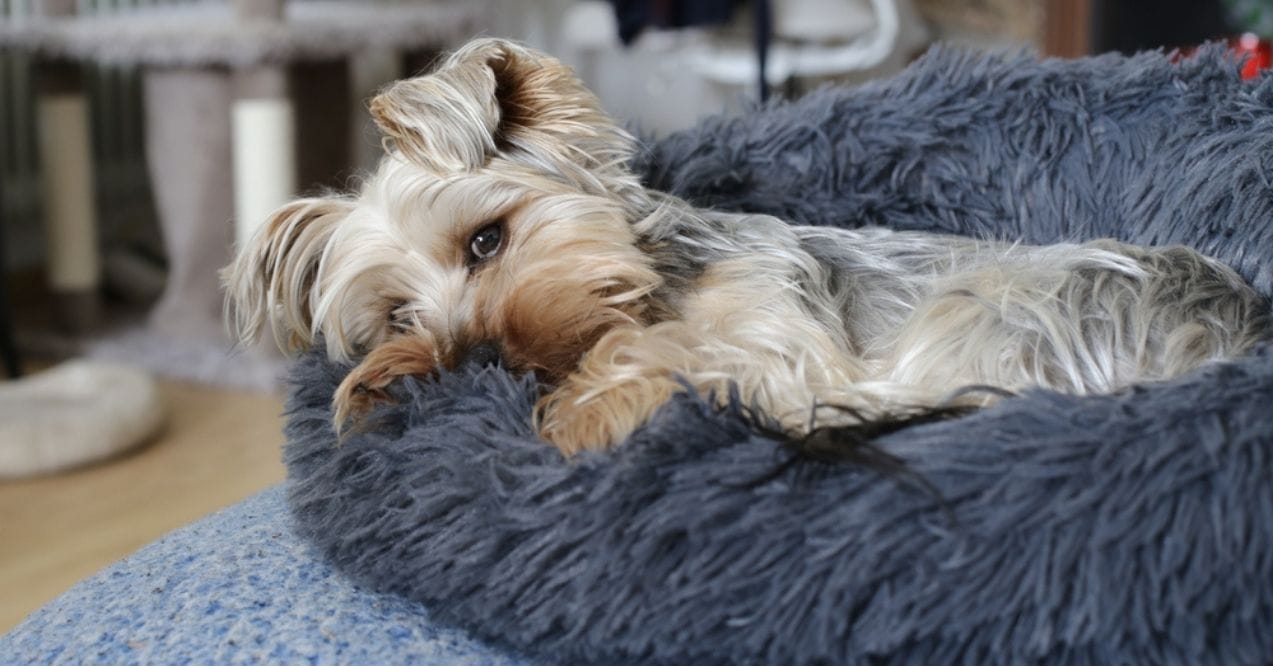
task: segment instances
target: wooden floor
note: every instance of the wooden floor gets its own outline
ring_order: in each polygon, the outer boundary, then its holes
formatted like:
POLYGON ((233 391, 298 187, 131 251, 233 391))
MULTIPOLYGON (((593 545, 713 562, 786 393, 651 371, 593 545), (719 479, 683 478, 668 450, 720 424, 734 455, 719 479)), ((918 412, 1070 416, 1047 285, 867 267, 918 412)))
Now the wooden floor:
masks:
POLYGON ((165 380, 161 385, 169 411, 167 427, 145 448, 125 457, 61 475, 22 481, 0 481, 0 633, 6 632, 26 616, 80 580, 168 532, 283 480, 284 472, 280 459, 282 399, 269 394, 232 392, 165 380))

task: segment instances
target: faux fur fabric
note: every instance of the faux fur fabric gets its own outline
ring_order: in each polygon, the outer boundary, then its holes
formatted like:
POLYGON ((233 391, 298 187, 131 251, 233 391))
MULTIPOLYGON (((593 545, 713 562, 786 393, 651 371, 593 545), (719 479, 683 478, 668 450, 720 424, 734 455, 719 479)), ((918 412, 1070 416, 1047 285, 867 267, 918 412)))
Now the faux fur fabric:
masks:
MULTIPOLYGON (((286 455, 297 528, 345 572, 368 586, 420 601, 436 616, 556 662, 777 663, 1054 663, 1257 664, 1273 657, 1273 350, 1267 346, 1249 357, 1115 395, 1085 398, 1033 391, 962 419, 905 430, 878 441, 936 487, 941 499, 874 471, 855 468, 800 469, 751 485, 784 459, 773 441, 754 433, 740 409, 715 410, 701 397, 679 395, 617 451, 567 461, 536 439, 528 420, 536 387, 499 370, 469 371, 399 386, 401 404, 379 411, 377 427, 335 442, 327 403, 344 369, 312 354, 294 370, 286 455)), ((650 184, 718 208, 767 212, 801 224, 871 225, 1048 242, 1108 237, 1144 244, 1185 243, 1231 264, 1267 297, 1273 287, 1273 79, 1240 82, 1235 64, 1217 50, 1177 64, 1163 54, 1061 61, 938 50, 895 78, 854 89, 830 89, 733 119, 715 119, 656 144, 640 162, 650 184)))

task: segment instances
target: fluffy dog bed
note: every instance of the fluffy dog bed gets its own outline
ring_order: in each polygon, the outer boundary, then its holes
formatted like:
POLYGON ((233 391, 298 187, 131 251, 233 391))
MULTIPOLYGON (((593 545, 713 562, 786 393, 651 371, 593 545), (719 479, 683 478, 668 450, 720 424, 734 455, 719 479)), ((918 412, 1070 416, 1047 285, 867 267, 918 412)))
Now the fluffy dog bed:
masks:
MULTIPOLYGON (((290 499, 300 532, 358 582, 425 603, 434 614, 491 640, 566 661, 834 663, 1267 663, 1273 652, 1273 347, 1246 358, 1112 396, 1082 398, 1035 391, 960 420, 907 429, 878 441, 934 485, 944 502, 870 469, 795 470, 750 486, 784 459, 773 441, 753 432, 740 409, 714 410, 700 397, 680 395, 616 452, 567 461, 536 439, 528 422, 535 386, 498 370, 470 371, 400 386, 401 404, 379 412, 381 427, 335 443, 327 403, 345 369, 311 355, 295 368, 286 454, 291 476, 290 499)), ((1047 242, 1107 237, 1143 244, 1185 243, 1230 263, 1266 297, 1273 288, 1273 77, 1243 84, 1234 63, 1217 50, 1178 64, 1160 53, 1065 62, 946 51, 932 53, 897 78, 855 89, 828 90, 731 120, 716 119, 654 145, 639 166, 652 185, 719 208, 768 212, 803 224, 876 225, 1047 242)))

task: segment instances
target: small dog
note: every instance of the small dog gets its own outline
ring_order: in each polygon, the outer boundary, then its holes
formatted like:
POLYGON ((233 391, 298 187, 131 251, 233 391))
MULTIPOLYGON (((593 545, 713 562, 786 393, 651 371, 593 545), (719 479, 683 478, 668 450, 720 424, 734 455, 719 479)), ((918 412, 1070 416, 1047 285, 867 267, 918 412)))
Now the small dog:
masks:
POLYGON ((331 359, 360 359, 334 395, 336 429, 368 410, 395 379, 474 361, 535 373, 547 387, 535 410, 539 433, 566 454, 616 445, 685 385, 722 399, 736 385, 738 396, 798 435, 821 423, 912 414, 944 405, 984 406, 1002 394, 960 392, 964 386, 983 385, 1011 391, 1033 386, 1080 394, 1113 392, 1138 382, 1170 378, 1214 360, 1241 354, 1269 336, 1269 305, 1227 267, 1182 247, 1147 249, 1107 241, 1039 247, 924 233, 796 227, 771 217, 702 211, 675 197, 645 189, 626 166, 636 145, 561 62, 513 43, 485 38, 463 47, 429 75, 398 82, 371 101, 370 110, 386 138, 388 156, 355 196, 300 199, 276 212, 224 273, 239 337, 250 341, 270 325, 280 346, 297 351, 322 340, 331 359))

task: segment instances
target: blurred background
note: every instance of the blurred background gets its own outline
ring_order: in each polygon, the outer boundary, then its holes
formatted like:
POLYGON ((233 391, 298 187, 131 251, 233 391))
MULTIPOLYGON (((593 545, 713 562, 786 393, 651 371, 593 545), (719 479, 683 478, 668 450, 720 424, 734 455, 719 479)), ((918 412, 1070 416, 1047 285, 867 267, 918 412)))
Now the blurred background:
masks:
POLYGON ((1273 0, 469 0, 335 2, 331 0, 0 0, 0 370, 0 602, 0 632, 79 579, 169 530, 284 479, 280 461, 283 359, 266 347, 235 348, 224 332, 217 269, 228 261, 233 246, 274 208, 297 194, 351 186, 380 156, 380 144, 363 107, 379 86, 423 69, 438 55, 477 35, 507 36, 552 53, 574 67, 610 111, 643 136, 657 137, 689 126, 708 114, 741 113, 764 97, 792 98, 825 84, 855 85, 895 73, 939 41, 974 49, 1031 50, 1049 58, 1157 48, 1188 50, 1210 40, 1223 40, 1255 70, 1269 63, 1268 37, 1273 34, 1273 0))

